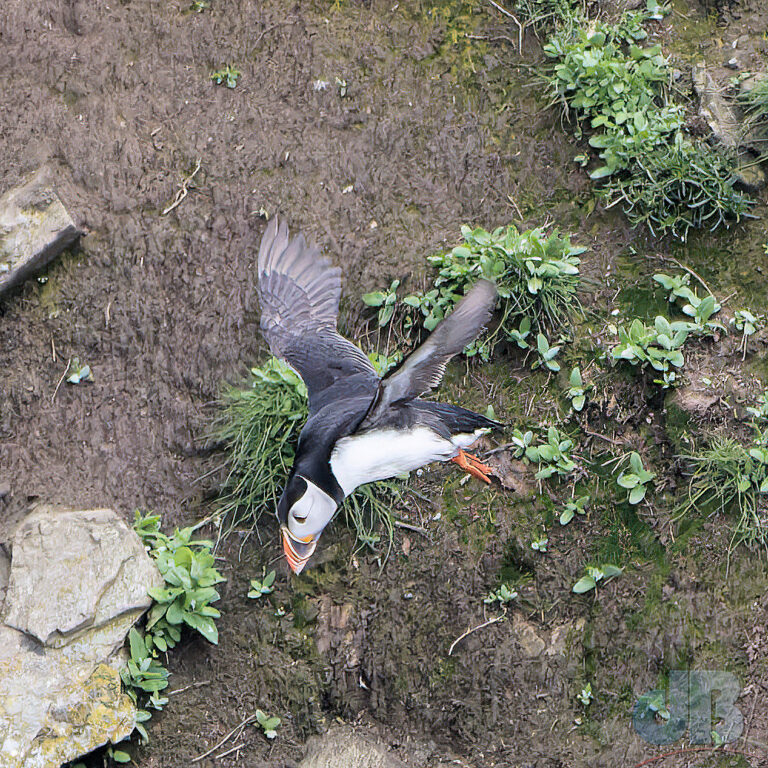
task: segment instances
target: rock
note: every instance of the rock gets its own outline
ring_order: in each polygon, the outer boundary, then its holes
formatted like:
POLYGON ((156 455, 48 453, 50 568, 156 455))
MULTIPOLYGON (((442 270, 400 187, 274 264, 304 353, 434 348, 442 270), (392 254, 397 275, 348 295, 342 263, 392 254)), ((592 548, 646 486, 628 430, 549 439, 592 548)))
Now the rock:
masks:
POLYGON ((82 232, 75 224, 53 189, 47 169, 42 168, 29 177, 23 185, 9 191, 0 198, 0 295, 19 284, 53 260, 60 252, 74 242, 82 232))
POLYGON ((703 63, 693 67, 693 84, 700 101, 699 113, 706 121, 716 142, 715 147, 728 150, 736 150, 737 158, 737 167, 735 171, 736 183, 746 191, 752 193, 757 192, 764 188, 768 182, 765 171, 760 167, 751 153, 742 148, 754 149, 760 155, 759 141, 748 127, 743 124, 732 107, 722 96, 716 84, 703 63))
POLYGON ((6 552, 2 545, 0 545, 0 612, 2 612, 8 583, 10 568, 10 558, 6 552))
POLYGON ((765 171, 749 153, 741 153, 739 156, 740 165, 735 169, 735 173, 737 182, 746 192, 755 193, 765 188, 768 183, 768 178, 765 171))
POLYGON ((386 744, 372 734, 365 734, 350 727, 337 727, 321 736, 312 737, 307 743, 305 756, 298 768, 381 768, 405 768, 405 764, 399 759, 391 754, 386 744))
MULTIPOLYGON (((118 742, 133 732, 136 711, 130 699, 122 692, 118 669, 124 660, 122 648, 129 629, 152 602, 145 593, 149 586, 162 586, 162 578, 136 535, 112 510, 75 511, 40 506, 22 522, 10 540, 11 559, 0 626, 0 751, 3 768, 49 768, 70 761, 108 742, 118 742)), ((0 584, 2 588, 2 566, 0 562, 0 584)))
POLYGON ((699 112, 706 121, 716 139, 725 146, 731 148, 736 148, 741 144, 742 134, 739 121, 734 111, 721 95, 717 86, 704 64, 698 64, 693 67, 692 75, 694 88, 700 100, 699 112))
POLYGON ((527 621, 518 613, 513 613, 512 628, 517 642, 520 646, 525 658, 535 658, 541 655, 546 647, 546 643, 536 632, 533 624, 527 621))

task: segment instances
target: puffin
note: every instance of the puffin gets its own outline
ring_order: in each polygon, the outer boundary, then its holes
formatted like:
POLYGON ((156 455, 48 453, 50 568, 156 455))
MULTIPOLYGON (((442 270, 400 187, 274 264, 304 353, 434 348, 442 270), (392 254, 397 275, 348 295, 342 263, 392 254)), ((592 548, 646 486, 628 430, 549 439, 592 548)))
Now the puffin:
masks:
POLYGON ((308 394, 308 418, 300 433, 294 463, 276 509, 284 553, 291 570, 298 576, 316 549, 319 538, 341 504, 358 486, 406 473, 436 461, 454 461, 462 469, 488 484, 491 468, 465 450, 483 434, 501 426, 498 422, 456 405, 421 399, 441 382, 448 361, 478 337, 492 315, 497 295, 495 284, 481 278, 422 343, 394 370, 380 378, 364 352, 336 331, 341 289, 341 272, 300 234, 291 240, 287 225, 274 215, 262 237, 257 262, 257 294, 261 310, 260 329, 273 355, 285 361, 304 381, 308 394))

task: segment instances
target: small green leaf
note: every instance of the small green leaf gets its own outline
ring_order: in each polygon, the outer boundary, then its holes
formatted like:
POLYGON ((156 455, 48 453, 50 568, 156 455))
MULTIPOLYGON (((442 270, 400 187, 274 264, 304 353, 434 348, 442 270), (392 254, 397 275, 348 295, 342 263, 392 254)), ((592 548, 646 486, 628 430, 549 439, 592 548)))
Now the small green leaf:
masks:
POLYGON ((386 298, 386 294, 381 291, 376 291, 374 292, 367 293, 362 296, 363 303, 369 306, 376 307, 381 306, 384 302, 386 298))
POLYGON ((571 590, 575 593, 579 594, 587 592, 595 588, 596 586, 596 582, 594 578, 588 575, 581 577, 573 586, 571 590))

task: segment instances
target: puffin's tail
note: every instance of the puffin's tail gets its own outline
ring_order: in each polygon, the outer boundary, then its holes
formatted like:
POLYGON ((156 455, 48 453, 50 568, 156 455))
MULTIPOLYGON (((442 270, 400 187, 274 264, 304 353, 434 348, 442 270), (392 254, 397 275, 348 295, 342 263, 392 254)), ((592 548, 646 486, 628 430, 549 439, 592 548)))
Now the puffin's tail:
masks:
POLYGON ((471 433, 480 428, 498 429, 503 428, 504 424, 459 406, 446 403, 420 400, 412 402, 412 406, 416 406, 436 415, 452 435, 464 433, 471 433))

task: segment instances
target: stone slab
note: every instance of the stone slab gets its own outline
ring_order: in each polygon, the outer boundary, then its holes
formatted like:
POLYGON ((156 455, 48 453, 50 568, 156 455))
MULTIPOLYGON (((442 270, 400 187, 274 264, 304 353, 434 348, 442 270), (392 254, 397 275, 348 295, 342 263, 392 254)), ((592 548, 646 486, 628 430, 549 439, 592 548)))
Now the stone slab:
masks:
POLYGON ((136 533, 110 509, 79 511, 40 505, 21 522, 2 551, 10 550, 10 563, 5 566, 7 587, 4 605, 0 606, 0 768, 56 768, 109 742, 116 743, 128 736, 135 728, 136 709, 122 689, 118 670, 125 661, 124 638, 151 603, 146 593, 148 586, 162 586, 163 580, 136 533))
POLYGON ((42 168, 27 178, 22 185, 7 192, 0 198, 0 296, 41 270, 82 234, 65 208, 55 191, 47 168, 42 168))

